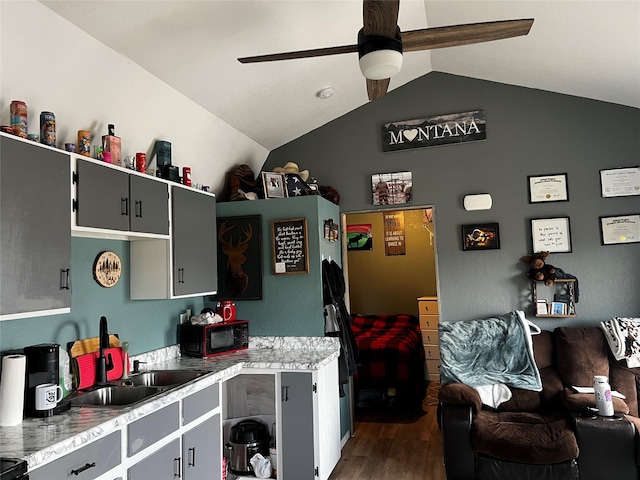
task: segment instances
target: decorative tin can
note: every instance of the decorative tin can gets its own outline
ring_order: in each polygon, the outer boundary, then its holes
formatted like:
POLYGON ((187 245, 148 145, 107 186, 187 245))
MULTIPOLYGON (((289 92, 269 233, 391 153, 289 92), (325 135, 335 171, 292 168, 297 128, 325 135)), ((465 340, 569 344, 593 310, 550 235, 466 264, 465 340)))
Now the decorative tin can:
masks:
POLYGON ((26 103, 22 101, 15 100, 10 103, 10 109, 11 125, 14 134, 19 136, 23 138, 27 138, 28 126, 28 116, 26 103))
POLYGON ((56 126, 55 115, 51 112, 40 112, 40 137, 41 143, 50 146, 56 146, 56 126))
POLYGON ((166 165, 171 165, 172 161, 171 156, 172 152, 171 147, 171 142, 162 140, 156 140, 155 145, 156 163, 158 168, 162 167, 166 165))
POLYGON ((86 130, 78 130, 77 150, 77 154, 78 153, 84 156, 91 157, 91 133, 86 130))
POLYGON ((27 137, 27 139, 34 142, 39 143, 39 135, 37 134, 28 134, 27 137))
POLYGON ((191 168, 189 167, 183 167, 183 184, 187 186, 192 186, 191 173, 191 168))
POLYGON ((143 173, 146 173, 146 154, 142 152, 138 152, 137 154, 136 152, 136 171, 143 173))
POLYGON ((76 149, 76 144, 72 143, 65 143, 65 150, 69 152, 75 153, 76 149))

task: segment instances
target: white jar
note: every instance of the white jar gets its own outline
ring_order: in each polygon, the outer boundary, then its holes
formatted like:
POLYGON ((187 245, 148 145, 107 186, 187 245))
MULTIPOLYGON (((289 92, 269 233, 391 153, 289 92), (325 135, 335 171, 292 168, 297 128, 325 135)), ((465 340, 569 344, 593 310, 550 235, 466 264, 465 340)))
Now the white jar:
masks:
POLYGON ((607 376, 597 375, 594 378, 594 390, 596 405, 597 410, 598 408, 598 414, 602 416, 614 416, 614 411, 611 393, 611 388, 608 382, 607 376))

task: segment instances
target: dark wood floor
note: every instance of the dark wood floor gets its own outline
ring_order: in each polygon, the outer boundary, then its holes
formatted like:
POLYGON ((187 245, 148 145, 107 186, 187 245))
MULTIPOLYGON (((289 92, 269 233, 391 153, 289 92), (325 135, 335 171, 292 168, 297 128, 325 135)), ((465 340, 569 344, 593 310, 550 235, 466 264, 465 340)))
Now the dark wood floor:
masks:
POLYGON ((369 408, 356 410, 356 434, 348 440, 342 451, 342 457, 329 480, 446 480, 442 456, 442 441, 436 418, 438 384, 431 383, 428 388, 426 398, 423 403, 423 414, 408 413, 400 408, 378 409, 369 408))

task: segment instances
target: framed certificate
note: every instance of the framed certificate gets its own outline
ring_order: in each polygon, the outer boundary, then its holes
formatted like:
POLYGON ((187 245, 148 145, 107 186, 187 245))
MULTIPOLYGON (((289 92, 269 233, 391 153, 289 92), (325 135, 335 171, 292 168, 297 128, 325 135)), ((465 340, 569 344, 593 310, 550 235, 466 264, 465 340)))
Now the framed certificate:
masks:
POLYGON ((568 216, 559 218, 531 219, 531 225, 533 252, 536 253, 546 251, 550 252, 567 253, 572 251, 571 245, 570 224, 568 216))
POLYGON ((627 215, 610 217, 600 217, 600 223, 601 241, 602 245, 607 245, 629 243, 640 243, 640 214, 627 215))
POLYGON ((568 201, 567 173, 540 176, 528 176, 529 203, 568 201))
POLYGON ((629 167, 627 168, 620 168, 604 170, 600 170, 601 190, 602 197, 614 197, 640 195, 640 167, 629 167))

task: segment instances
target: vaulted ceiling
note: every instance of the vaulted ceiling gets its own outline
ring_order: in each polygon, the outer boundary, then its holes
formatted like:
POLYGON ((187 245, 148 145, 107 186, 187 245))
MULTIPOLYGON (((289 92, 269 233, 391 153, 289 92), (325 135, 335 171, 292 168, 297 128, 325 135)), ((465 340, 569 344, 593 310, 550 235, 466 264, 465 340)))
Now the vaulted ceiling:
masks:
MULTIPOLYGON (((356 43, 357 32, 362 26, 362 3, 358 0, 130 0, 124 1, 102 0, 40 1, 106 45, 125 56, 238 130, 270 150, 282 145, 368 102, 364 79, 359 70, 357 53, 255 64, 239 64, 237 57, 351 44, 356 43), (317 91, 332 86, 335 95, 323 100, 316 96, 317 91)), ((400 0, 399 26, 402 31, 467 23, 534 17, 533 27, 527 36, 474 45, 405 53, 402 71, 390 82, 390 91, 432 71, 437 71, 573 95, 640 108, 640 1, 450 0, 400 0)), ((426 104, 425 114, 444 113, 429 111, 426 104)))

